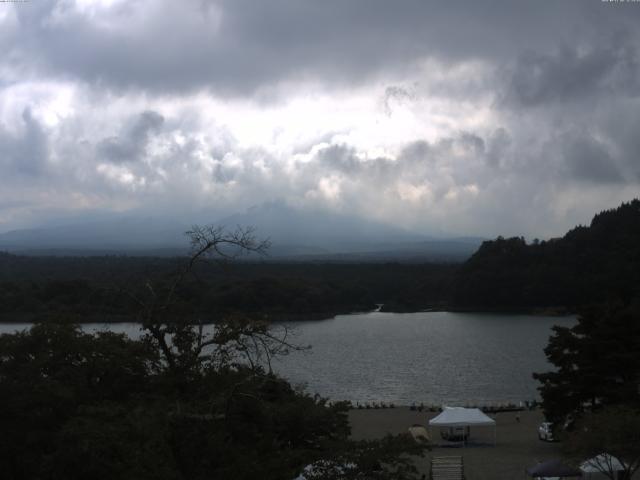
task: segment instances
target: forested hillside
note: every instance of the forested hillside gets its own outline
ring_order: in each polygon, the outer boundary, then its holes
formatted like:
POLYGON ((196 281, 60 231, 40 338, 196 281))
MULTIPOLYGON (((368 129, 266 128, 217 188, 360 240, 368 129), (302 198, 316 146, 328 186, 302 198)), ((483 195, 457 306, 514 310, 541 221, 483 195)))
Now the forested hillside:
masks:
MULTIPOLYGON (((414 310, 446 305, 452 277, 458 265, 443 264, 311 263, 240 262, 221 265, 215 262, 202 262, 176 293, 186 313, 211 322, 229 313, 266 315, 274 319, 315 319, 328 318, 336 314, 374 309, 377 303, 384 303, 386 309, 397 311, 414 310)), ((132 320, 137 308, 131 296, 140 294, 149 280, 167 282, 186 260, 181 258, 128 257, 124 256, 86 257, 29 257, 0 253, 0 318, 4 321, 113 321, 132 320)))
POLYGON ((615 209, 601 212, 595 216, 589 226, 578 226, 561 238, 527 244, 523 238, 498 238, 493 241, 484 242, 479 249, 458 271, 452 287, 452 304, 459 308, 518 309, 522 308, 561 307, 572 309, 584 304, 615 299, 626 301, 640 294, 640 201, 636 199, 615 209))

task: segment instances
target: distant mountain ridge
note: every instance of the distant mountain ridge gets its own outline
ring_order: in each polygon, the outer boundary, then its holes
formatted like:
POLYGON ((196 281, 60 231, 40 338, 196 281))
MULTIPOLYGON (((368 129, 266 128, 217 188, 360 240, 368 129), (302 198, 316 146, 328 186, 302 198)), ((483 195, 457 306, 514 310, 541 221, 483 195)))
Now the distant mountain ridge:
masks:
POLYGON ((422 235, 416 234, 400 228, 350 215, 332 213, 325 211, 303 211, 289 206, 281 202, 267 202, 259 206, 255 206, 240 214, 236 214, 220 219, 217 223, 232 228, 238 225, 253 226, 259 236, 269 237, 274 245, 301 245, 324 249, 326 253, 333 252, 368 250, 374 245, 395 244, 421 241, 429 238, 422 235))
POLYGON ((181 245, 186 245, 186 239, 183 233, 189 226, 181 226, 149 217, 124 217, 119 219, 80 223, 74 223, 60 226, 15 230, 0 235, 0 248, 10 251, 24 252, 39 251, 108 251, 118 252, 142 250, 173 249, 181 245))
MULTIPOLYGON (((272 245, 268 252, 269 258, 305 261, 374 261, 389 260, 412 261, 462 261, 470 256, 483 240, 475 237, 442 239, 416 234, 403 229, 361 218, 321 211, 304 213, 281 202, 270 202, 249 209, 245 212, 225 217, 212 223, 232 229, 238 226, 253 226, 258 238, 270 238, 272 245)), ((149 217, 124 217, 114 219, 52 227, 18 230, 0 234, 0 250, 31 255, 62 255, 79 256, 113 254, 152 256, 167 256, 184 255, 188 250, 188 240, 183 233, 192 225, 149 217)))
POLYGON ((523 238, 498 239, 484 242, 475 254, 464 263, 455 278, 453 288, 453 305, 462 308, 539 308, 563 306, 571 309, 587 303, 618 299, 624 301, 640 297, 640 200, 635 199, 614 209, 604 211, 595 215, 589 226, 577 226, 561 238, 527 244, 523 238))

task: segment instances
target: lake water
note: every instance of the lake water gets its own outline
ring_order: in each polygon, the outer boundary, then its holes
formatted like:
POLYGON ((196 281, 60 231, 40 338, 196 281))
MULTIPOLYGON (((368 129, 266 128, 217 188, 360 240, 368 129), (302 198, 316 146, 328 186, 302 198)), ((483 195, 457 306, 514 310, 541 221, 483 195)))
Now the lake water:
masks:
MULTIPOLYGON (((548 317, 524 315, 430 312, 403 314, 372 312, 363 314, 341 315, 325 321, 293 322, 286 324, 293 332, 293 341, 300 345, 312 345, 311 351, 293 353, 274 362, 274 369, 295 384, 306 384, 308 390, 336 400, 350 400, 354 402, 390 402, 407 405, 412 403, 464 405, 522 401, 537 398, 537 383, 531 377, 532 372, 550 370, 544 352, 553 325, 569 326, 575 323, 574 317, 548 317)), ((105 325, 89 324, 84 327, 92 331, 105 328, 135 337, 139 335, 139 326, 135 324, 119 324, 105 325)), ((25 328, 24 324, 1 324, 0 333, 25 328)))

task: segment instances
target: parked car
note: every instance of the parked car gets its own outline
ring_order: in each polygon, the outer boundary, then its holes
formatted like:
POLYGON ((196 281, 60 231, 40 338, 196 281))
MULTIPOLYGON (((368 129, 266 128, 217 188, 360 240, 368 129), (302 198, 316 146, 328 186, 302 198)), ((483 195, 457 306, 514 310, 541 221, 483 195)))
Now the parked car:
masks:
POLYGON ((542 422, 538 428, 538 436, 540 440, 552 442, 554 441, 553 432, 553 424, 550 422, 542 422))

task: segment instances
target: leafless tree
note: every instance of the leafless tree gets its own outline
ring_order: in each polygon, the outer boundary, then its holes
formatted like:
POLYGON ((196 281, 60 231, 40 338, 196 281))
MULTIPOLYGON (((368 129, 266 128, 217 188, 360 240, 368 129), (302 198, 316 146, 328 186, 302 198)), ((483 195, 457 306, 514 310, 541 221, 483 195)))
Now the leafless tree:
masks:
POLYGON ((579 419, 574 429, 563 440, 563 448, 567 456, 579 462, 591 459, 590 466, 612 480, 631 480, 640 469, 640 413, 637 406, 608 406, 596 411, 585 414, 583 418, 579 419))
POLYGON ((191 250, 188 259, 170 281, 168 285, 160 286, 151 281, 146 281, 143 295, 128 293, 139 308, 139 317, 146 341, 159 349, 162 359, 169 370, 185 376, 192 370, 210 366, 219 367, 232 364, 240 359, 256 371, 266 367, 270 373, 273 356, 285 355, 291 351, 304 349, 289 342, 289 332, 284 326, 277 333, 266 319, 256 319, 238 315, 220 319, 210 329, 209 333, 205 332, 205 322, 199 317, 184 316, 175 308, 178 289, 189 276, 194 274, 194 269, 199 262, 209 261, 228 262, 243 255, 252 254, 264 255, 271 244, 268 240, 257 240, 253 229, 238 227, 231 232, 220 226, 195 226, 185 234, 190 238, 191 250))

